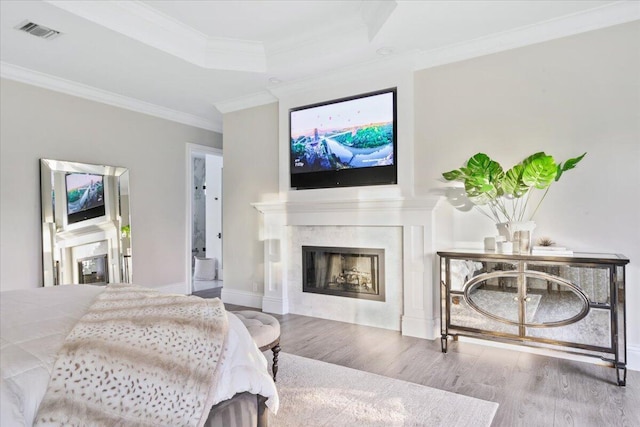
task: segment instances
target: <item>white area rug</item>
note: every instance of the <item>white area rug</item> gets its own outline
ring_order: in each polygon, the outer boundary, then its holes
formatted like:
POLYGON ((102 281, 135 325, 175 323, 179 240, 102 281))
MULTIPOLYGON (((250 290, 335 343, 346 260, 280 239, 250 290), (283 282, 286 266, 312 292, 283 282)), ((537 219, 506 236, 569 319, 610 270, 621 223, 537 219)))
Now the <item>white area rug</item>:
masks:
POLYGON ((280 397, 280 408, 277 415, 269 414, 269 427, 330 426, 377 426, 381 427, 402 426, 441 426, 454 427, 467 426, 472 427, 489 426, 498 408, 498 404, 374 374, 280 352, 279 369, 276 383, 280 397))

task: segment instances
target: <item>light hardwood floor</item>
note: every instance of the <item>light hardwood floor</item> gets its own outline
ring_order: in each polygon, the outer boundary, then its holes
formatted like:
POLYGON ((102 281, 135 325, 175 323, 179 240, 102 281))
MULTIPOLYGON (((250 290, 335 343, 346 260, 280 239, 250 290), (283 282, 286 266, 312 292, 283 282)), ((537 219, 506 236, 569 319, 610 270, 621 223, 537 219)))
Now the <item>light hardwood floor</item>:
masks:
MULTIPOLYGON (((615 370, 606 366, 492 347, 461 341, 450 343, 448 353, 442 354, 439 340, 432 341, 402 336, 400 332, 291 314, 274 316, 281 322, 281 347, 283 352, 319 360, 494 402, 500 405, 492 426, 542 426, 546 427, 557 426, 595 427, 612 426, 640 426, 640 372, 628 371, 626 388, 617 386, 615 370)), ((227 305, 228 310, 248 309, 240 306, 227 305)), ((279 365, 279 370, 285 370, 286 366, 279 365)))

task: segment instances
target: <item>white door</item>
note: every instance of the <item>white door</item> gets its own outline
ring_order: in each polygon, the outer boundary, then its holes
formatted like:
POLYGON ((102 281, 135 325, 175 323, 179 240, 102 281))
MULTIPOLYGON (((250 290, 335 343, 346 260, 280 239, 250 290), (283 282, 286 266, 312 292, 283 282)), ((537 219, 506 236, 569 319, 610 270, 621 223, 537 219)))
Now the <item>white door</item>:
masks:
POLYGON ((217 279, 222 281, 222 268, 223 266, 222 253, 222 174, 223 160, 221 156, 211 155, 206 155, 206 254, 207 258, 214 258, 217 262, 218 272, 217 279))

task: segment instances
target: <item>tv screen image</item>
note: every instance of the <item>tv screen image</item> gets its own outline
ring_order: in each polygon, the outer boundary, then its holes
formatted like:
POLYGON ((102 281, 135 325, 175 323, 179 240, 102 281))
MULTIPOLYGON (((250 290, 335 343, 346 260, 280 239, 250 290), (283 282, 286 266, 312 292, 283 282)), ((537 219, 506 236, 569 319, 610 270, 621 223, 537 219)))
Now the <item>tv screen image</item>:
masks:
POLYGON ((104 188, 104 179, 102 175, 89 174, 85 173, 68 173, 65 177, 66 190, 67 196, 67 215, 69 224, 105 215, 104 188))
POLYGON ((396 183, 396 92, 395 88, 298 108, 290 110, 290 124, 291 186, 297 188, 321 188, 325 187, 388 184, 396 183))

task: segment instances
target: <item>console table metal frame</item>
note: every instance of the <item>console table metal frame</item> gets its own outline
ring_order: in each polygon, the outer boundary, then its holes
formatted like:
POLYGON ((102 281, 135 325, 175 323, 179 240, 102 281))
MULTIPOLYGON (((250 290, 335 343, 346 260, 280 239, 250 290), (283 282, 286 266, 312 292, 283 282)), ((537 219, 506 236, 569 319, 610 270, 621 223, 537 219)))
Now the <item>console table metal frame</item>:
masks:
POLYGON ((449 336, 455 341, 462 336, 514 343, 527 346, 547 348, 601 359, 616 369, 617 384, 621 386, 626 385, 626 322, 625 299, 625 265, 630 262, 625 256, 614 254, 599 254, 577 253, 572 256, 540 256, 521 254, 500 254, 478 250, 453 250, 437 252, 440 257, 441 335, 441 350, 446 354, 449 336), (569 287, 583 301, 583 309, 571 318, 553 322, 537 323, 526 323, 525 310, 528 299, 527 277, 545 280, 569 287), (528 336, 526 332, 527 328, 548 328, 568 325, 584 319, 592 308, 610 310, 610 346, 606 347, 596 345, 555 340, 547 338, 528 336), (517 279, 518 322, 512 321, 493 315, 475 304, 469 297, 469 291, 479 283, 493 278, 502 279, 508 277, 517 279), (552 267, 567 266, 607 269, 609 274, 609 303, 593 302, 578 286, 559 276, 547 272, 527 269, 529 264, 552 267), (468 306, 487 318, 518 327, 518 335, 469 327, 452 324, 451 313, 451 296, 463 297, 468 306), (515 266, 516 270, 497 271, 482 274, 468 279, 460 290, 451 290, 451 260, 463 260, 487 263, 507 263, 515 266))

